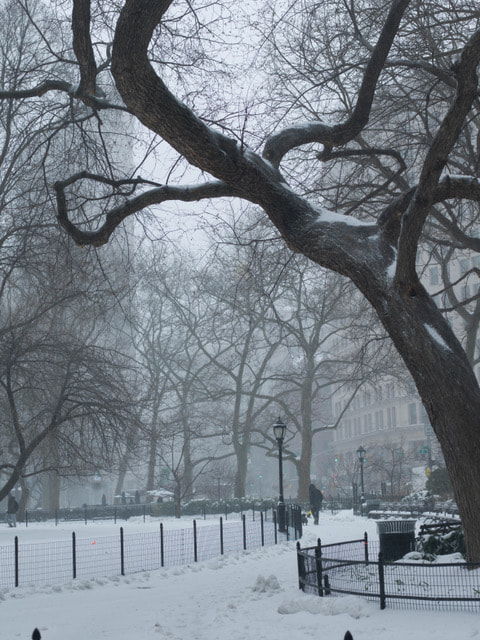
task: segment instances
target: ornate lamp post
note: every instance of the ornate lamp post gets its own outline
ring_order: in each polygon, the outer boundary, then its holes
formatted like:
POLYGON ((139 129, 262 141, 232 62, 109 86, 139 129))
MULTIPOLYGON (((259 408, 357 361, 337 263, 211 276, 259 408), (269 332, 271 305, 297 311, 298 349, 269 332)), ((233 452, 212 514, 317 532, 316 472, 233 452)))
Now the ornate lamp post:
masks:
POLYGON ((361 483, 361 488, 360 505, 362 516, 363 514, 364 491, 364 478, 363 467, 365 459, 366 450, 361 446, 356 451, 358 459, 360 463, 361 483))
POLYGON ((286 426, 279 417, 273 427, 274 435, 277 441, 279 452, 279 492, 280 492, 278 504, 278 530, 281 532, 285 532, 285 505, 283 491, 283 479, 282 456, 282 447, 286 432, 286 426))

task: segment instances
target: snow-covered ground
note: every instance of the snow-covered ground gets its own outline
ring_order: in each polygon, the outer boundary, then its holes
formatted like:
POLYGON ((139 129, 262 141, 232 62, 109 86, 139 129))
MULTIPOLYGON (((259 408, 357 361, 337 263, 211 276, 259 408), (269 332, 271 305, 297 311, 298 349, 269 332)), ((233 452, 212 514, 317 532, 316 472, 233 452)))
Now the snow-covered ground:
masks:
MULTIPOLYGON (((295 541, 253 551, 240 552, 207 561, 126 576, 87 580, 78 579, 67 584, 3 589, 0 593, 0 640, 29 639, 34 628, 39 627, 43 640, 144 640, 165 638, 175 640, 298 640, 303 638, 319 640, 342 640, 347 628, 351 631, 355 640, 369 639, 402 640, 457 640, 480 639, 480 616, 474 613, 379 609, 378 604, 353 596, 322 598, 304 594, 298 589, 295 541)), ((72 530, 79 536, 95 537, 116 535, 121 524, 126 534, 158 530, 158 520, 137 519, 115 525, 111 522, 63 524, 58 526, 44 524, 21 526, 14 530, 2 525, 0 532, 0 545, 12 544, 14 535, 18 535, 20 543, 28 542, 70 539, 72 530)), ((344 511, 334 515, 322 512, 319 524, 305 527, 301 546, 313 546, 319 536, 324 544, 361 537, 366 530, 371 540, 377 538, 375 522, 344 511)), ((191 517, 184 520, 163 520, 165 528, 191 527, 191 517)), ((213 522, 198 520, 199 527, 213 522)))

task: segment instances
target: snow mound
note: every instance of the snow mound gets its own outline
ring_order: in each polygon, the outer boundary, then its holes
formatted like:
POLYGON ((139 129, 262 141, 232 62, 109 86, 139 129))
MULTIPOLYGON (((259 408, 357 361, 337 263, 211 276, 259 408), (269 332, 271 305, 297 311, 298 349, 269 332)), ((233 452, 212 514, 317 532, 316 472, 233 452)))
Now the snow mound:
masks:
POLYGON ((259 575, 252 589, 255 592, 263 593, 267 593, 271 594, 280 591, 281 589, 279 582, 276 576, 272 575, 267 578, 261 575, 259 575))
POLYGON ((293 614, 301 612, 307 612, 316 615, 335 615, 346 614, 355 619, 371 616, 368 603, 357 597, 338 597, 324 598, 315 596, 307 597, 309 596, 299 599, 284 601, 278 608, 278 613, 283 614, 293 614))

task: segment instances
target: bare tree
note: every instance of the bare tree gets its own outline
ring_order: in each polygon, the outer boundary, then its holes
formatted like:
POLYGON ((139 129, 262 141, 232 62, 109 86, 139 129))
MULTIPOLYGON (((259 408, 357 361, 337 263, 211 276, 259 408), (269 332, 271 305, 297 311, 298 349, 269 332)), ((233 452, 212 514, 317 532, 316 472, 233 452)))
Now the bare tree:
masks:
MULTIPOLYGON (((436 37, 450 66, 428 68, 423 59, 405 60, 405 50, 417 52, 410 38, 410 23, 416 13, 416 2, 394 0, 389 9, 361 3, 358 14, 367 25, 373 7, 376 17, 365 35, 352 23, 350 33, 363 40, 363 63, 354 67, 348 87, 351 113, 339 107, 328 125, 313 112, 306 124, 294 122, 266 138, 262 157, 198 117, 190 107, 175 98, 159 75, 162 71, 161 55, 150 55, 162 42, 162 28, 166 23, 170 0, 126 0, 117 14, 108 14, 114 33, 111 68, 123 104, 143 125, 166 141, 193 166, 215 179, 192 186, 158 185, 110 209, 101 223, 85 228, 74 214, 75 204, 65 190, 80 185, 78 179, 59 179, 56 184, 59 222, 79 244, 103 245, 126 216, 171 199, 183 201, 216 197, 239 197, 261 207, 291 249, 351 279, 373 306, 413 378, 441 445, 453 484, 466 535, 468 559, 480 560, 480 540, 476 534, 480 516, 480 497, 475 489, 480 483, 478 420, 480 390, 463 348, 418 277, 416 263, 422 232, 428 219, 444 202, 479 201, 480 195, 476 162, 463 166, 461 174, 450 162, 452 151, 463 142, 464 125, 478 119, 477 69, 480 58, 480 35, 477 10, 459 21, 456 6, 449 15, 460 23, 454 38, 445 40, 439 31, 436 37), (319 144, 324 161, 338 149, 348 152, 355 140, 370 130, 376 95, 384 70, 395 68, 405 76, 427 67, 425 81, 433 88, 441 83, 445 98, 433 107, 427 102, 428 138, 414 136, 395 140, 399 155, 405 145, 412 149, 404 161, 410 164, 412 177, 407 188, 396 184, 387 204, 379 204, 374 219, 363 220, 329 211, 287 184, 279 169, 290 151, 309 144, 315 159, 319 144)), ((81 78, 74 97, 92 111, 107 106, 96 94, 99 69, 90 37, 90 0, 74 0, 72 17, 73 45, 81 78)), ((50 94, 51 89, 69 94, 71 82, 61 87, 43 79, 37 84, 2 92, 1 97, 10 100, 50 94)), ((112 187, 115 198, 124 183, 101 175, 88 176, 94 183, 112 187)), ((383 158, 382 148, 368 150, 372 158, 383 158)), ((478 238, 468 237, 469 246, 478 250, 478 238)), ((456 205, 454 225, 460 219, 456 205)), ((140 182, 130 181, 133 190, 140 182)), ((431 16, 430 6, 423 14, 431 16)))
MULTIPOLYGON (((371 314, 365 302, 360 299, 350 282, 334 274, 326 272, 322 276, 306 261, 296 257, 289 261, 289 267, 278 285, 281 290, 275 302, 277 313, 274 320, 282 329, 281 345, 277 350, 275 365, 267 374, 271 388, 262 392, 261 397, 269 397, 287 422, 289 436, 285 443, 285 457, 296 467, 298 478, 298 499, 307 502, 314 442, 317 435, 336 426, 330 407, 332 395, 340 389, 349 388, 352 400, 366 382, 371 382, 384 371, 384 358, 380 357, 386 346, 382 334, 376 336, 371 326, 371 314)), ((271 432, 263 431, 270 449, 275 445, 271 432)))

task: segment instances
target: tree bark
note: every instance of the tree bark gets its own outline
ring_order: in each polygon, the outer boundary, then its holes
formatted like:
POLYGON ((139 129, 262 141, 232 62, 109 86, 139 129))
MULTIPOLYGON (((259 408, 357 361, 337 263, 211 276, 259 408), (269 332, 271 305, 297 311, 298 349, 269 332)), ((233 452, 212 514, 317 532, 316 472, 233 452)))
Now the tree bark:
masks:
POLYGON ((413 378, 434 430, 440 443, 453 486, 465 533, 468 558, 472 560, 480 560, 480 538, 477 534, 480 510, 480 492, 471 488, 480 486, 480 427, 478 417, 480 413, 480 393, 477 381, 465 353, 456 337, 426 291, 420 285, 416 288, 415 295, 408 295, 393 286, 388 292, 375 290, 372 285, 364 292, 370 300, 408 368, 413 378))

